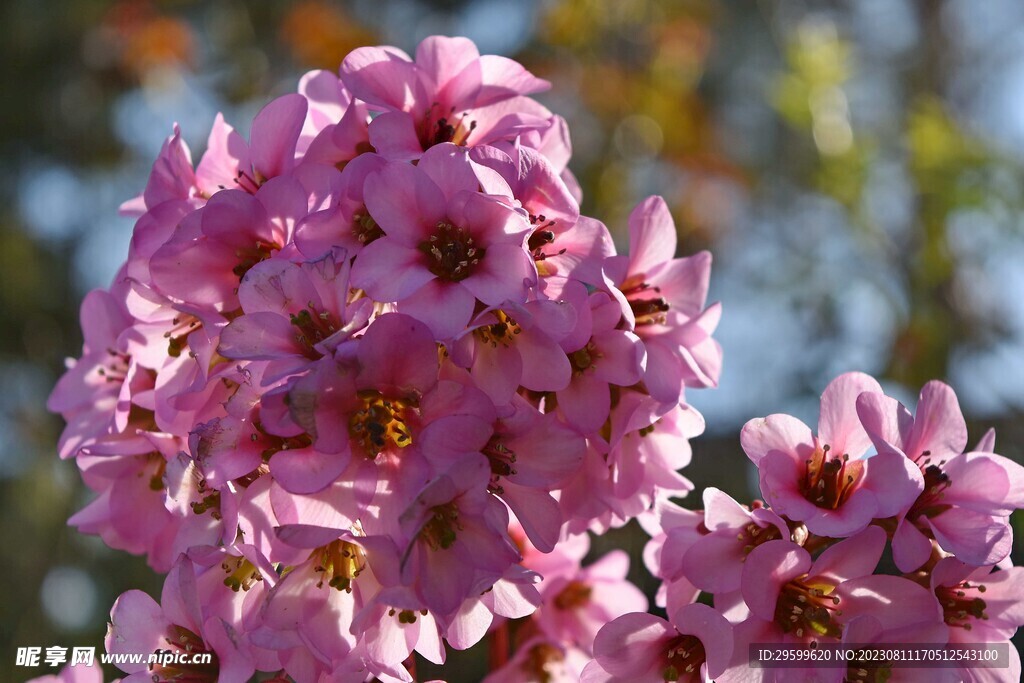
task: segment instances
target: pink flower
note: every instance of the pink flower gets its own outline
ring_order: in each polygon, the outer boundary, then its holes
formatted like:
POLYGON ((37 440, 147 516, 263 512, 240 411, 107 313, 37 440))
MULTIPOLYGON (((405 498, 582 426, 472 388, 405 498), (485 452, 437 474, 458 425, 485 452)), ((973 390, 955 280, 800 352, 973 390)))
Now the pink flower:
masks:
POLYGON ((453 363, 468 368, 476 385, 489 395, 496 405, 506 404, 520 387, 539 392, 563 390, 569 383, 572 369, 568 358, 557 342, 566 336, 575 324, 575 310, 566 302, 539 300, 520 305, 510 304, 500 308, 490 308, 477 315, 467 329, 452 342, 450 352, 453 363))
POLYGON ((351 256, 357 256, 364 246, 384 235, 382 231, 366 208, 364 196, 365 182, 368 176, 384 168, 387 163, 383 157, 370 153, 358 156, 345 166, 331 195, 331 202, 328 206, 301 219, 296 226, 295 244, 299 251, 308 258, 319 258, 340 246, 351 256))
POLYGON ((711 254, 706 252, 679 259, 673 258, 677 241, 675 225, 662 197, 650 197, 635 208, 629 217, 630 255, 609 257, 604 264, 615 284, 624 294, 635 321, 636 332, 644 341, 648 354, 648 363, 644 377, 645 385, 653 397, 664 403, 678 402, 684 386, 716 386, 721 366, 721 348, 711 337, 720 316, 719 305, 705 309, 711 265, 711 254))
POLYGON ((239 288, 238 295, 244 314, 231 321, 221 334, 218 352, 227 358, 271 361, 273 368, 264 372, 265 383, 302 369, 311 361, 332 353, 340 343, 365 326, 372 312, 372 304, 366 297, 350 302, 349 277, 350 263, 344 251, 339 250, 316 261, 297 264, 281 259, 272 259, 259 263, 246 273, 239 288))
POLYGON ((382 112, 370 124, 370 141, 377 151, 391 158, 415 159, 433 145, 448 142, 477 145, 514 137, 517 133, 550 127, 551 114, 536 102, 521 96, 547 89, 550 84, 535 77, 514 61, 494 55, 480 56, 474 44, 469 39, 430 36, 418 45, 415 61, 394 47, 366 47, 355 50, 345 58, 340 71, 342 80, 355 97, 382 112))
POLYGON ((197 591, 190 567, 168 575, 160 605, 142 591, 132 590, 121 595, 112 607, 106 641, 106 651, 111 654, 150 653, 166 650, 174 652, 208 653, 212 656, 210 664, 189 664, 184 671, 172 664, 165 666, 142 663, 119 663, 118 668, 129 674, 125 683, 173 681, 186 674, 194 681, 221 681, 245 683, 255 670, 252 652, 246 643, 240 639, 235 627, 218 616, 205 616, 197 591))
MULTIPOLYGON (((767 542, 790 539, 790 531, 784 520, 770 509, 762 507, 746 508, 718 489, 709 486, 704 492, 704 526, 707 532, 695 540, 679 556, 678 571, 702 590, 713 593, 731 592, 740 588, 744 560, 754 549, 767 542)), ((672 543, 667 540, 666 545, 671 547, 672 543)))
POLYGON ((401 563, 401 581, 414 589, 417 598, 441 619, 448 619, 456 612, 465 598, 480 593, 495 583, 520 556, 507 534, 508 518, 505 508, 487 492, 486 486, 491 474, 491 467, 483 456, 466 458, 426 486, 400 517, 401 528, 406 540, 401 563))
POLYGON ((638 523, 651 538, 645 546, 643 553, 645 565, 652 575, 662 580, 654 602, 672 614, 682 606, 695 601, 700 592, 679 569, 681 558, 705 530, 703 512, 687 510, 663 497, 655 503, 653 509, 638 516, 638 523))
POLYGON ((546 579, 541 589, 544 602, 534 617, 540 629, 554 640, 573 644, 590 653, 596 635, 603 625, 624 613, 647 610, 647 599, 626 577, 629 567, 629 557, 621 549, 607 553, 595 562, 570 575, 561 575, 546 579))
POLYGON ((307 195, 302 186, 293 178, 283 177, 266 182, 251 194, 241 190, 225 190, 217 193, 201 210, 189 215, 178 227, 168 241, 153 254, 150 269, 155 288, 164 295, 178 302, 187 302, 190 306, 220 311, 231 311, 238 307, 237 292, 240 280, 250 268, 279 250, 289 241, 296 221, 307 214, 307 195))
POLYGON ((810 532, 825 536, 842 537, 858 533, 874 519, 893 516, 907 509, 921 489, 916 466, 901 454, 888 450, 869 457, 862 457, 872 443, 857 417, 856 398, 863 392, 882 392, 875 380, 861 373, 847 373, 833 380, 822 394, 818 436, 813 435, 808 427, 794 417, 778 414, 749 421, 742 430, 741 443, 747 455, 758 468, 762 493, 775 512, 792 520, 804 522, 810 532))
POLYGON ((415 166, 397 162, 368 177, 365 198, 369 213, 385 235, 367 244, 356 259, 352 275, 353 285, 362 288, 376 301, 397 303, 398 310, 425 322, 438 339, 449 339, 465 329, 477 300, 488 306, 526 302, 528 288, 536 283, 536 270, 523 242, 530 226, 522 213, 511 206, 505 182, 488 180, 489 169, 476 168, 461 149, 449 144, 432 147, 415 166), (482 181, 488 194, 478 192, 482 181))
POLYGON ((491 672, 483 679, 484 683, 578 683, 590 657, 580 648, 548 639, 541 634, 523 642, 517 649, 514 655, 503 667, 491 672))
POLYGON ((922 565, 931 553, 933 539, 944 549, 955 554, 960 560, 975 566, 992 565, 1006 557, 1013 542, 1008 517, 1013 510, 1024 506, 1024 467, 1004 457, 988 452, 961 453, 967 442, 966 427, 952 388, 933 380, 922 389, 916 417, 896 401, 879 393, 866 394, 858 400, 858 412, 880 453, 889 453, 917 464, 910 470, 920 493, 906 512, 900 515, 893 537, 893 558, 901 571, 910 572, 922 565))
MULTIPOLYGON (((971 567, 951 556, 937 562, 931 573, 930 586, 942 608, 944 621, 947 626, 950 643, 998 643, 1008 641, 1024 623, 1024 603, 1020 600, 1024 586, 1024 568, 1016 567, 994 571, 989 567, 971 567)), ((1021 673, 1020 657, 1014 644, 1008 643, 1010 658, 1005 680, 1019 680, 1021 673)), ((963 667, 956 672, 966 681, 979 682, 989 680, 990 670, 963 667)))
POLYGON ((356 614, 373 600, 379 590, 379 585, 369 565, 366 552, 357 538, 344 531, 312 527, 286 526, 279 531, 289 544, 306 548, 306 559, 295 564, 269 594, 260 614, 260 625, 253 635, 255 641, 278 652, 286 671, 298 678, 304 677, 306 667, 325 675, 351 675, 361 672, 365 677, 367 669, 352 626, 356 614), (309 661, 302 656, 309 652, 309 661))
POLYGON ((119 431, 113 423, 119 403, 123 403, 127 393, 124 383, 131 368, 131 359, 126 350, 128 337, 133 320, 123 304, 113 293, 95 289, 87 295, 81 305, 80 320, 84 338, 82 357, 76 361, 68 360, 68 369, 58 382, 47 402, 48 409, 63 414, 70 422, 61 438, 60 455, 65 458, 75 455, 86 445, 112 431, 119 431))
POLYGON ((643 375, 646 359, 644 346, 635 334, 620 328, 621 310, 619 303, 605 292, 595 291, 580 302, 578 294, 569 299, 577 309, 578 319, 590 329, 587 337, 577 342, 568 338, 561 341, 572 366, 572 377, 567 388, 556 392, 558 410, 570 424, 585 434, 595 432, 607 421, 611 408, 611 386, 628 387, 638 382, 643 375))
MULTIPOLYGON (((740 680, 751 671, 748 666, 748 646, 752 643, 775 643, 806 644, 821 641, 838 643, 842 640, 846 624, 866 614, 878 619, 884 630, 890 631, 939 621, 938 607, 930 593, 906 578, 873 574, 887 539, 882 530, 873 526, 828 548, 815 559, 803 548, 787 540, 770 541, 753 549, 744 562, 739 596, 716 595, 716 608, 727 609, 726 616, 733 620, 743 619, 745 612, 750 615, 735 627, 735 650, 730 672, 721 680, 740 680)), ((842 671, 833 669, 763 669, 760 680, 794 680, 799 675, 809 677, 815 674, 839 681, 842 671)))
POLYGON ((675 613, 670 622, 650 614, 640 613, 625 614, 608 623, 598 633, 594 643, 594 659, 584 671, 581 681, 585 683, 659 683, 665 681, 700 682, 717 678, 728 667, 733 651, 732 627, 722 615, 706 605, 697 603, 684 606, 675 613))
POLYGON ((424 428, 422 438, 424 455, 439 470, 447 469, 469 455, 483 453, 492 469, 487 489, 503 500, 516 516, 533 544, 543 552, 550 552, 556 544, 562 523, 562 518, 558 502, 549 494, 571 475, 583 458, 585 442, 582 437, 558 421, 555 415, 541 413, 517 395, 510 406, 510 414, 500 419, 495 416, 489 421, 477 416, 454 414, 438 418, 424 428))

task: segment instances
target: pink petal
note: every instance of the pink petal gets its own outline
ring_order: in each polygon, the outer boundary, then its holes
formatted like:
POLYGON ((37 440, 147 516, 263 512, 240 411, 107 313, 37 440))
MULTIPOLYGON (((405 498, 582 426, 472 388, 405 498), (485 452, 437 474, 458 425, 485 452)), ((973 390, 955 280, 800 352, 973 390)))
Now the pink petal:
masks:
POLYGON ((697 587, 704 591, 715 594, 734 591, 740 589, 744 562, 743 549, 734 530, 724 530, 699 537, 683 555, 680 566, 683 575, 697 587))
POLYGON ((363 336, 357 352, 362 369, 358 376, 357 382, 360 388, 371 387, 383 390, 393 389, 401 393, 411 392, 423 394, 436 383, 438 362, 436 346, 430 331, 423 323, 409 316, 400 314, 385 314, 374 321, 363 336))
MULTIPOLYGON (((471 371, 480 389, 489 395, 496 405, 507 404, 523 379, 524 363, 517 349, 499 343, 493 346, 485 341, 477 341, 471 371)), ((559 348, 562 358, 566 358, 559 348)), ((519 346, 519 338, 515 346, 519 346)))
POLYGON ((672 618, 672 623, 680 633, 698 637, 703 645, 705 650, 708 677, 717 678, 728 666, 733 654, 733 633, 731 625, 721 614, 710 607, 699 602, 682 607, 672 618))
POLYGON ((482 450, 494 432, 491 425, 476 417, 467 415, 448 415, 432 422, 424 428, 417 443, 422 446, 425 456, 438 471, 445 471, 467 455, 482 450))
POLYGON ((507 301, 519 303, 525 302, 529 288, 536 284, 536 271, 533 260, 520 246, 500 243, 487 248, 487 252, 470 276, 460 283, 474 296, 488 306, 497 306, 507 301))
POLYGON ((809 427, 796 418, 785 414, 775 414, 762 418, 756 418, 748 421, 742 429, 740 437, 741 445, 750 460, 757 466, 766 454, 775 451, 786 453, 793 453, 798 460, 802 461, 810 457, 814 450, 814 438, 809 427))
POLYGON ((906 408, 896 400, 883 394, 873 392, 860 394, 856 402, 857 414, 863 426, 879 452, 890 450, 894 447, 903 452, 913 423, 914 419, 906 408))
POLYGON ((339 453, 323 453, 313 448, 280 451, 273 455, 270 461, 271 473, 277 483, 287 491, 297 494, 308 494, 317 492, 329 486, 347 467, 349 458, 343 456, 351 453, 346 451, 339 453))
POLYGON ((647 356, 647 365, 643 379, 649 394, 660 403, 677 404, 684 389, 684 383, 683 372, 680 359, 676 354, 678 347, 675 343, 667 343, 659 337, 645 337, 644 344, 647 356))
POLYGON ((658 196, 653 196, 646 199, 635 207, 629 218, 630 248, 630 272, 643 276, 653 271, 655 267, 673 258, 675 254, 677 242, 676 232, 673 220, 664 199, 658 196))
MULTIPOLYGON (((149 653, 165 647, 166 633, 170 626, 160 606, 147 594, 138 590, 130 590, 120 595, 111 609, 109 626, 105 642, 107 652, 112 654, 133 653, 149 653)), ((146 663, 135 664, 125 663, 117 665, 121 670, 130 673, 147 671, 146 663)))
POLYGON ((654 273, 650 273, 647 281, 658 288, 660 294, 669 302, 673 309, 677 310, 690 317, 697 317, 704 308, 709 286, 712 258, 711 252, 704 251, 685 258, 674 259, 657 268, 654 273))
POLYGON ((473 294, 464 286, 464 282, 443 282, 434 278, 413 294, 401 300, 398 307, 399 311, 415 318, 428 326, 437 340, 451 339, 463 331, 471 319, 475 302, 473 294))
POLYGON ((543 332, 535 329, 523 329, 515 343, 522 360, 522 371, 520 383, 528 389, 536 391, 559 391, 567 386, 571 378, 571 365, 561 347, 543 332))
POLYGON ((848 454, 854 459, 862 454, 871 443, 858 418, 856 410, 856 402, 859 395, 864 392, 883 392, 878 382, 866 374, 851 372, 839 376, 828 385, 822 395, 818 429, 819 439, 824 444, 829 444, 836 455, 848 454))
POLYGON ((270 102, 254 118, 250 134, 250 147, 253 166, 264 178, 273 178, 290 170, 294 164, 295 148, 304 123, 308 106, 307 100, 301 94, 293 93, 278 98, 270 102))
POLYGON ((253 248, 257 240, 272 242, 274 238, 264 206, 256 197, 240 190, 226 190, 217 193, 210 199, 202 210, 201 219, 202 233, 236 248, 253 248))
POLYGON ((832 594, 839 597, 843 622, 865 615, 872 616, 879 620, 885 630, 900 628, 924 622, 937 621, 941 619, 940 607, 932 592, 916 583, 901 577, 885 575, 870 575, 851 580, 839 585, 832 594))
POLYGON ((909 509, 923 489, 923 482, 920 468, 911 460, 899 452, 881 452, 864 461, 865 475, 861 485, 875 494, 878 505, 875 515, 880 518, 897 516, 909 509))
POLYGON ((218 352, 227 358, 253 360, 272 360, 304 353, 302 348, 295 339, 298 329, 284 317, 275 313, 265 312, 259 312, 241 316, 230 323, 222 332, 218 352))
POLYGON ((512 208, 498 197, 472 192, 461 191, 454 194, 448 205, 449 219, 469 229, 477 244, 489 250, 498 243, 513 244, 522 248, 525 237, 532 228, 523 213, 512 208))
POLYGON ((603 381, 621 386, 631 386, 642 378, 646 358, 644 346, 638 337, 633 333, 620 330, 613 330, 594 338, 595 346, 601 357, 596 362, 594 368, 595 376, 603 381))
POLYGON ((1004 559, 1010 552, 1012 545, 1012 532, 1006 518, 998 518, 971 510, 955 507, 927 520, 936 540, 942 548, 955 554, 961 561, 975 566, 992 565, 1004 559))
POLYGON ((462 108, 471 105, 480 86, 480 69, 475 63, 481 58, 474 42, 463 37, 430 36, 421 41, 417 48, 415 58, 417 66, 434 87, 439 102, 448 107, 462 108), (472 66, 476 66, 475 71, 466 71, 472 66))
POLYGON ((898 568, 904 572, 910 572, 915 570, 927 561, 932 549, 931 541, 911 522, 904 519, 900 520, 892 540, 892 549, 894 561, 898 568))
MULTIPOLYGON (((654 670, 664 658, 666 645, 677 633, 668 622, 654 615, 642 613, 629 613, 621 616, 605 625, 597 634, 594 641, 594 651, 597 662, 608 674, 625 679, 643 679, 647 674, 660 673, 654 670)), ((608 680, 589 678, 585 680, 608 680)))
POLYGON ((595 432, 603 425, 608 416, 610 408, 610 396, 608 384, 597 378, 591 372, 586 372, 574 378, 565 389, 556 393, 559 409, 570 423, 585 434, 595 432))
POLYGON ((425 286, 437 277, 423 265, 423 256, 417 249, 402 245, 389 237, 383 237, 368 244, 360 251, 352 267, 351 280, 353 286, 365 290, 374 300, 385 302, 395 302, 405 299, 425 286))
POLYGON ((751 522, 750 512, 742 506, 728 494, 714 487, 706 487, 703 493, 704 523, 709 530, 714 531, 721 529, 739 529, 751 522))
POLYGON ((774 450, 764 456, 758 464, 761 490, 764 498, 778 514, 786 516, 793 520, 804 521, 821 517, 823 511, 805 498, 799 488, 799 483, 802 479, 806 468, 802 460, 790 453, 774 450))
POLYGON ((473 165, 468 156, 468 149, 451 143, 444 143, 433 146, 424 153, 417 168, 427 174, 434 183, 442 190, 446 201, 450 201, 455 194, 461 191, 476 192, 480 191, 480 182, 474 171, 473 165))
POLYGON ((878 526, 870 526, 859 533, 826 549, 815 561, 809 572, 811 576, 828 578, 836 584, 855 578, 871 574, 876 568, 887 541, 886 533, 878 526))
POLYGON ((443 192, 427 175, 414 166, 401 162, 393 162, 380 171, 369 175, 364 186, 364 197, 369 213, 387 235, 404 246, 414 248, 419 246, 433 231, 435 225, 445 219, 446 206, 443 192))
POLYGON ((997 515, 1009 515, 1016 509, 1024 506, 1024 467, 1002 456, 989 453, 972 453, 961 454, 949 460, 942 468, 949 478, 951 486, 945 497, 947 502, 982 512, 997 515))
POLYGON ((226 123, 222 114, 218 113, 213 124, 207 143, 207 148, 196 169, 197 184, 204 193, 211 195, 219 190, 234 188, 240 169, 247 170, 252 166, 248 145, 232 126, 226 123))
POLYGON ((236 299, 235 290, 238 285, 238 277, 226 266, 236 262, 235 251, 230 245, 204 237, 182 243, 171 242, 160 248, 154 255, 150 266, 154 287, 161 293, 201 307, 221 307, 234 308, 236 299))
POLYGON ((967 427, 955 394, 949 386, 939 381, 930 381, 922 388, 912 430, 907 441, 905 452, 916 461, 924 451, 930 451, 933 461, 947 459, 963 452, 968 440, 967 427))
POLYGON ((514 95, 527 95, 550 89, 551 85, 548 81, 536 77, 528 71, 519 63, 507 58, 495 55, 484 55, 479 58, 479 62, 482 73, 483 86, 479 91, 476 98, 476 103, 481 106, 514 95))
POLYGON ((266 311, 285 316, 306 308, 310 303, 317 309, 322 308, 322 302, 308 274, 297 265, 288 261, 277 259, 270 259, 259 263, 252 267, 243 278, 238 293, 240 303, 247 314, 266 311))
POLYGON ((777 601, 782 587, 791 580, 807 572, 812 563, 809 554, 799 546, 789 541, 778 540, 767 542, 751 551, 744 564, 742 575, 741 590, 743 598, 750 610, 755 616, 769 621, 773 621, 777 601))
POLYGON ((341 79, 354 96, 369 104, 402 111, 409 111, 414 103, 424 101, 424 95, 416 71, 416 67, 406 55, 395 48, 363 47, 352 51, 345 58, 340 69, 341 79))
POLYGON ((369 141, 377 153, 392 161, 407 161, 417 159, 423 154, 422 144, 419 139, 416 129, 416 122, 412 115, 403 111, 389 111, 378 115, 371 122, 369 126, 369 141))
POLYGON ((542 553, 552 552, 558 542, 563 520, 558 502, 546 491, 505 482, 502 484, 504 491, 501 496, 515 514, 533 545, 542 553))

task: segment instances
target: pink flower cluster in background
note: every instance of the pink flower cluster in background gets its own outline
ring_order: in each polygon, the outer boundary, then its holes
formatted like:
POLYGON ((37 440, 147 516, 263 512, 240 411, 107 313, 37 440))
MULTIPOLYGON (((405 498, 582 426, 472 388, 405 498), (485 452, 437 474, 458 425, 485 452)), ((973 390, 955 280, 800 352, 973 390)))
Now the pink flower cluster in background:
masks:
MULTIPOLYGON (((629 216, 629 255, 618 254, 605 225, 581 214, 566 122, 530 97, 550 85, 507 58, 480 54, 468 39, 431 37, 411 56, 391 47, 357 48, 336 73, 316 71, 255 115, 247 141, 219 115, 196 165, 177 128, 165 143, 142 194, 123 207, 137 218, 128 257, 110 289, 92 291, 82 304, 83 352, 57 384, 48 405, 67 419, 59 454, 74 459, 94 498, 70 523, 167 574, 160 600, 135 590, 123 594, 112 607, 106 645, 111 654, 182 650, 214 654, 205 665, 122 664, 128 681, 246 681, 264 671, 276 681, 409 681, 416 655, 436 664, 490 636, 490 683, 535 681, 874 680, 844 669, 750 669, 750 643, 1006 642, 1023 621, 1020 570, 1009 566, 1010 512, 1024 505, 1024 469, 993 453, 993 435, 966 454, 967 431, 954 394, 940 382, 926 385, 914 416, 864 374, 844 374, 825 389, 817 434, 795 418, 776 414, 746 424, 741 445, 758 469, 763 500, 746 507, 714 488, 704 491, 704 511, 688 511, 669 501, 694 488, 680 473, 705 423, 683 392, 717 385, 722 353, 713 336, 721 308, 706 303, 711 260, 707 252, 676 259, 676 232, 664 200, 649 197, 629 216), (670 618, 649 615, 646 596, 628 581, 629 557, 618 549, 585 564, 591 538, 636 518, 652 537, 644 561, 663 583, 656 602, 670 618)), ((984 680, 976 670, 899 670, 897 680, 984 680)))
POLYGON ((361 48, 348 55, 337 74, 319 70, 302 77, 298 93, 277 98, 256 114, 247 140, 219 116, 197 165, 177 129, 163 147, 143 194, 123 207, 138 217, 126 263, 109 289, 90 292, 82 305, 83 351, 54 390, 48 406, 66 418, 60 456, 74 459, 95 497, 70 523, 117 549, 141 555, 167 578, 159 602, 137 590, 123 594, 113 607, 106 648, 113 653, 181 649, 214 653, 214 663, 192 671, 124 664, 129 680, 246 680, 258 670, 299 681, 410 680, 411 654, 442 664, 447 648, 466 649, 511 619, 524 619, 513 658, 492 674, 495 680, 543 679, 556 664, 577 677, 591 657, 595 634, 612 618, 648 607, 643 594, 626 581, 628 557, 619 550, 583 567, 587 535, 623 525, 664 498, 693 488, 677 471, 689 461, 688 439, 703 431, 703 418, 685 403, 684 388, 715 385, 722 355, 713 337, 720 307, 706 305, 710 255, 675 258, 676 232, 664 201, 652 196, 630 216, 630 256, 618 255, 604 224, 579 214, 579 188, 566 168, 571 147, 565 122, 529 96, 550 86, 508 58, 480 54, 467 39, 434 37, 422 41, 413 58, 392 47, 361 48))
POLYGON ((653 572, 664 581, 660 597, 670 616, 669 622, 650 615, 630 614, 615 620, 597 634, 594 661, 583 671, 584 682, 698 680, 704 675, 724 683, 743 681, 1018 681, 1022 670, 1019 655, 1009 640, 1024 621, 1024 570, 1009 563, 1012 535, 1008 518, 1013 509, 1024 507, 1024 467, 993 453, 995 437, 991 430, 973 450, 966 452, 967 428, 953 390, 939 381, 924 386, 914 416, 866 374, 847 373, 834 380, 823 393, 817 434, 797 418, 781 414, 750 420, 741 433, 742 448, 757 467, 763 499, 744 507, 715 487, 704 490, 704 511, 687 511, 667 502, 656 507, 648 523, 655 532, 648 548, 653 572), (1010 656, 1002 668, 894 668, 891 661, 858 662, 847 667, 754 668, 749 666, 751 644, 954 644, 1005 643, 1010 656), (713 596, 713 608, 693 602, 701 592, 713 596), (888 545, 892 560, 882 560, 888 545))

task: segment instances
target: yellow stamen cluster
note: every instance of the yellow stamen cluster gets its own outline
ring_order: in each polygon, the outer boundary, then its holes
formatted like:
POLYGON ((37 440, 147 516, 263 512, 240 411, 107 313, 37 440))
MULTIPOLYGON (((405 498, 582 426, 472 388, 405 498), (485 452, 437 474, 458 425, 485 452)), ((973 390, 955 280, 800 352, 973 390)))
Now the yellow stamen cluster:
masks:
POLYGON ((373 459, 390 445, 399 448, 404 448, 412 443, 411 433, 406 422, 406 411, 410 405, 409 400, 387 398, 375 391, 366 391, 359 394, 364 406, 351 414, 348 428, 351 439, 360 446, 367 457, 373 459))

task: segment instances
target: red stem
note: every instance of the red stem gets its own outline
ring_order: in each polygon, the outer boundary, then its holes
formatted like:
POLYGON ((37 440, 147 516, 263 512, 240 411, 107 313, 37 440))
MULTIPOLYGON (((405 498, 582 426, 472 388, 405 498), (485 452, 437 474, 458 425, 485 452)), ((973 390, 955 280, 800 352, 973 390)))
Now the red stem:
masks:
POLYGON ((492 672, 497 670, 507 663, 509 656, 509 635, 508 622, 504 622, 491 633, 489 641, 489 657, 490 669, 492 672))

